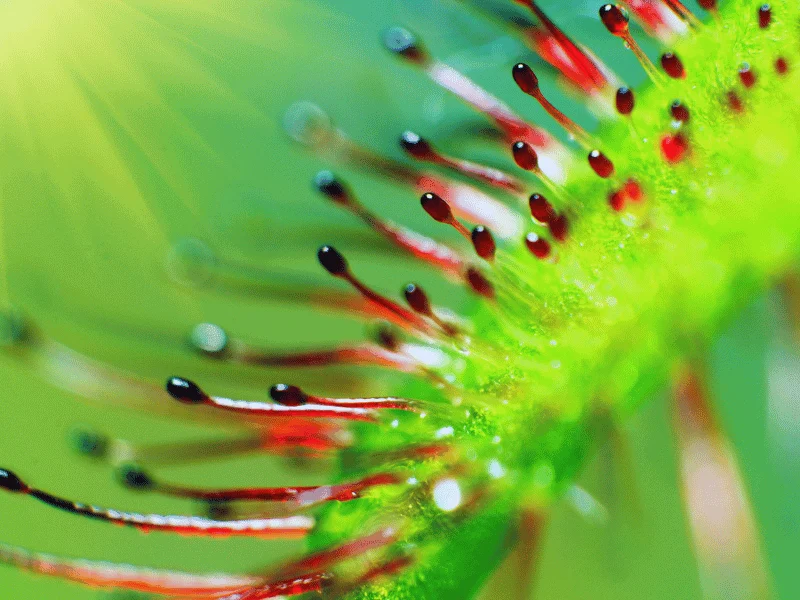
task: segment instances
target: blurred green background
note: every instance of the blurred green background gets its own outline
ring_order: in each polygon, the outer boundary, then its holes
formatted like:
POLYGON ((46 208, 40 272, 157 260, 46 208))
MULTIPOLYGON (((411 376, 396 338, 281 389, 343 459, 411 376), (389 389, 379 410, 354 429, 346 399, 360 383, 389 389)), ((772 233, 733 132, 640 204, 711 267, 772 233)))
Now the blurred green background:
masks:
MULTIPOLYGON (((518 92, 507 71, 513 63, 533 57, 499 22, 484 20, 458 0, 320 0, 301 2, 290 0, 31 0, 0 3, 0 151, 2 158, 0 237, 0 302, 29 316, 47 335, 87 355, 138 374, 157 385, 172 373, 198 378, 218 392, 254 397, 285 377, 278 373, 204 361, 191 354, 185 341, 195 323, 213 321, 243 339, 279 349, 362 339, 365 329, 357 322, 268 299, 263 282, 295 272, 325 284, 313 255, 320 243, 336 242, 363 278, 389 294, 413 278, 457 308, 465 298, 432 275, 402 261, 353 218, 320 200, 311 190, 310 177, 326 164, 289 140, 282 127, 283 111, 296 100, 313 100, 355 139, 399 157, 395 137, 408 127, 455 145, 461 126, 481 123, 470 112, 382 50, 378 37, 387 26, 399 23, 414 28, 435 54, 497 92, 533 120, 542 115, 518 92), (208 272, 229 274, 252 284, 234 287, 208 272)), ((580 483, 606 507, 609 520, 603 525, 587 521, 567 502, 556 508, 538 570, 537 598, 700 598, 699 584, 678 493, 667 402, 657 398, 627 425, 634 490, 615 487, 609 469, 621 468, 608 449, 601 449, 580 483)), ((796 409, 798 360, 778 295, 757 300, 720 340, 713 358, 714 386, 724 424, 734 439, 756 509, 780 597, 800 596, 794 557, 800 555, 798 538, 796 409)), ((221 428, 193 423, 193 413, 174 408, 170 401, 126 402, 82 399, 49 383, 40 368, 2 353, 0 371, 5 390, 0 461, 36 485, 71 498, 135 511, 197 511, 194 505, 121 490, 107 467, 76 456, 68 447, 69 432, 81 423, 127 439, 148 442, 218 438, 221 428)), ((0 496, 0 541, 54 554, 198 571, 243 572, 298 552, 299 544, 240 540, 216 541, 143 534, 65 515, 21 498, 0 496)), ((171 480, 219 485, 274 485, 322 482, 330 465, 300 472, 288 460, 252 456, 213 464, 176 467, 163 471, 171 480)), ((635 65, 596 20, 596 2, 541 1, 557 21, 612 64, 632 84, 642 80, 635 65)), ((365 203, 385 216, 457 243, 457 237, 434 226, 407 191, 341 168, 365 203)), ((101 593, 0 567, 0 597, 20 600, 101 598, 101 593)), ((486 597, 507 598, 509 576, 499 575, 486 597)), ((390 377, 362 387, 369 394, 392 389, 390 377)), ((293 373, 293 382, 321 381, 324 373, 293 373)), ((352 370, 326 387, 351 386, 358 372, 352 370)), ((576 120, 591 124, 590 115, 573 103, 576 120)), ((508 10, 511 1, 486 4, 508 10)))

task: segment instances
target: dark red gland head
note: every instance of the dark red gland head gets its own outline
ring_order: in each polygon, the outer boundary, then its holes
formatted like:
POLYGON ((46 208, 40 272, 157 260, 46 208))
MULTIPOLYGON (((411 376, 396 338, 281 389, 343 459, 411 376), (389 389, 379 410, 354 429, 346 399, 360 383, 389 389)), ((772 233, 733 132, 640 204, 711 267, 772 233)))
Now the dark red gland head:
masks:
POLYGON ((347 204, 352 199, 349 191, 345 184, 338 179, 331 171, 326 170, 318 173, 314 179, 314 184, 317 190, 333 201, 342 204, 347 204))
POLYGON ((775 62, 775 66, 776 72, 780 75, 785 75, 789 69, 789 65, 787 60, 783 57, 778 57, 775 62))
POLYGON ((698 0, 698 5, 705 10, 710 11, 716 10, 718 4, 717 0, 698 0))
POLYGON ((680 123, 688 123, 690 120, 690 113, 687 107, 679 100, 675 100, 670 106, 670 114, 674 120, 680 123))
POLYGON ((110 441, 107 436, 92 430, 77 430, 71 436, 74 449, 80 454, 94 458, 104 458, 107 454, 110 441))
POLYGON ((512 75, 520 90, 529 95, 536 95, 539 91, 539 81, 533 70, 526 63, 517 63, 512 70, 512 75))
POLYGON ((734 91, 729 91, 727 94, 728 105, 731 110, 736 113, 742 113, 744 110, 744 105, 742 100, 740 96, 734 91))
POLYGON ((621 37, 627 35, 629 28, 629 18, 626 12, 620 6, 613 4, 604 4, 599 11, 600 17, 603 23, 610 33, 616 36, 621 37))
POLYGON ((400 145, 406 153, 415 158, 421 160, 429 160, 435 158, 437 155, 430 143, 426 140, 414 132, 410 131, 405 131, 400 138, 400 145))
POLYGON ((751 88, 755 85, 757 78, 755 73, 751 67, 750 63, 745 62, 740 66, 738 71, 740 79, 743 85, 747 88, 751 88))
POLYGON ((555 215, 555 213, 552 206, 546 198, 538 193, 533 193, 529 199, 529 204, 532 217, 540 223, 548 223, 555 215))
POLYGON ((549 257, 551 250, 551 245, 547 240, 542 238, 535 233, 532 232, 527 234, 525 242, 528 249, 536 258, 543 259, 549 257))
POLYGON ((348 266, 345 259, 336 249, 331 246, 325 245, 318 250, 317 255, 320 264, 332 275, 339 277, 346 275, 348 271, 348 266))
POLYGON ((531 145, 523 141, 518 141, 513 144, 512 149, 513 157, 517 165, 524 170, 533 171, 538 170, 538 155, 531 145))
POLYGON ((597 175, 604 179, 610 177, 614 174, 615 170, 613 163, 608 157, 598 150, 592 150, 588 156, 588 160, 591 167, 597 175))
POLYGON ((667 52, 661 56, 661 65, 666 74, 673 79, 680 79, 685 78, 686 74, 683 64, 677 55, 671 52, 667 52))
POLYGON ((0 468, 0 489, 4 489, 11 492, 26 492, 29 488, 17 475, 10 471, 0 468))
POLYGON ((299 387, 293 385, 283 384, 278 384, 271 387, 269 393, 272 400, 280 405, 294 407, 306 404, 308 397, 299 387))
POLYGON ((411 283, 404 288, 404 295, 406 300, 409 305, 415 312, 426 315, 431 314, 431 308, 429 300, 426 293, 417 284, 411 283))
POLYGON ((438 222, 446 223, 451 221, 453 217, 451 209, 449 205, 446 201, 436 194, 429 192, 421 195, 421 204, 423 208, 432 218, 438 222))
POLYGON ((660 143, 663 156, 668 163, 675 164, 681 162, 687 155, 689 151, 689 143, 687 138, 681 132, 673 135, 666 135, 662 138, 660 143))
POLYGON ((644 193, 641 184, 636 180, 631 178, 626 181, 624 187, 624 191, 628 198, 629 199, 634 202, 640 202, 644 197, 644 193))
POLYGON ((471 237, 476 253, 482 258, 486 260, 491 260, 494 258, 496 250, 496 245, 492 234, 485 226, 479 225, 472 230, 471 237))
POLYGON ((179 377, 170 377, 166 384, 166 390, 173 398, 185 404, 200 404, 206 401, 208 397, 197 384, 187 379, 179 377))
POLYGON ((235 518, 235 513, 231 502, 227 500, 221 500, 216 499, 206 502, 206 517, 217 521, 232 520, 235 518))
POLYGON ((400 342, 397 333, 389 323, 383 322, 378 324, 374 334, 374 339, 379 346, 383 348, 394 352, 398 350, 400 346, 400 342))
POLYGON ((154 482, 144 470, 135 465, 125 465, 119 469, 118 477, 119 481, 126 487, 137 490, 146 490, 154 487, 154 482))
POLYGON ((491 299, 495 298, 495 293, 493 285, 489 281, 479 270, 471 266, 466 273, 466 279, 472 290, 478 294, 486 298, 491 299))
POLYGON ((759 27, 762 29, 767 29, 771 25, 772 19, 772 10, 770 4, 763 4, 758 10, 758 15, 759 27))
POLYGON ((569 221, 567 217, 563 215, 557 215, 548 222, 548 227, 551 234, 558 242, 563 242, 567 239, 569 232, 569 221))
POLYGON ((621 190, 617 190, 612 192, 609 196, 609 206, 616 212, 620 212, 624 209, 625 205, 626 197, 625 193, 621 190))
POLYGON ((384 33, 383 38, 384 45, 389 51, 410 61, 417 64, 423 64, 429 61, 428 54, 423 46, 411 32, 404 28, 396 26, 389 29, 384 33))
POLYGON ((625 116, 629 115, 633 112, 635 105, 635 96, 633 91, 626 87, 621 87, 617 90, 616 97, 616 108, 618 113, 625 116))

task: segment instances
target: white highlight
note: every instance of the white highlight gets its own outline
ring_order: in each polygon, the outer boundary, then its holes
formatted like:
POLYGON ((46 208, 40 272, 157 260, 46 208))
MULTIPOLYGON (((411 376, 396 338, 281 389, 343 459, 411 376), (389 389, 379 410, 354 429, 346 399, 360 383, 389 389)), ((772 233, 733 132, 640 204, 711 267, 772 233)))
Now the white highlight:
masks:
POLYGON ((191 339, 194 345, 201 350, 212 354, 220 352, 227 346, 228 340, 225 331, 217 325, 209 323, 200 323, 192 330, 191 339))
POLYGON ((436 431, 435 436, 436 439, 441 439, 445 437, 449 437, 454 435, 454 429, 451 425, 447 427, 444 427, 436 431))
POLYGON ((492 459, 489 463, 488 468, 488 472, 491 477, 495 479, 499 479, 506 475, 506 470, 498 460, 492 459))
POLYGON ((445 512, 451 512, 457 509, 462 504, 462 494, 461 489, 458 483, 455 479, 443 479, 436 483, 433 489, 433 499, 436 506, 445 512))
POLYGON ((403 344, 403 351, 417 361, 429 367, 444 367, 448 361, 447 355, 439 349, 428 346, 415 344, 403 344))

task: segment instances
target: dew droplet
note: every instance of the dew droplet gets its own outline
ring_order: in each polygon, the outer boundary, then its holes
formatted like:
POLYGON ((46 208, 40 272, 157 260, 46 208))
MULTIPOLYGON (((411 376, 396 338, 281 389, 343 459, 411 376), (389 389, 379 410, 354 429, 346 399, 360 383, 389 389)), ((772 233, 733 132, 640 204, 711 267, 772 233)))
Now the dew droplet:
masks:
POLYGON ((603 23, 610 33, 618 37, 622 37, 629 31, 629 17, 619 6, 612 4, 604 4, 599 11, 600 17, 603 23))
POLYGON ((395 26, 386 30, 383 36, 383 42, 386 49, 412 62, 420 64, 427 62, 428 58, 426 51, 413 33, 403 27, 395 26))
POLYGON ((621 87, 617 90, 616 97, 616 107, 619 114, 627 116, 631 114, 635 106, 635 96, 633 91, 626 87, 621 87))
POLYGON ((166 384, 166 391, 175 399, 186 404, 199 404, 204 402, 209 398, 198 385, 191 381, 180 377, 170 377, 166 384))
POLYGON ((406 131, 401 135, 400 144, 404 151, 411 156, 420 160, 429 160, 436 157, 436 153, 433 149, 429 142, 414 132, 410 131, 406 131))
POLYGON ((426 293, 417 284, 411 283, 404 288, 404 295, 406 300, 409 305, 415 312, 426 315, 431 314, 431 308, 429 300, 426 293))
POLYGON ((596 174, 602 178, 608 178, 612 176, 615 170, 612 161, 604 154, 598 150, 593 150, 588 157, 589 164, 596 174))
POLYGON ((476 253, 482 258, 486 260, 493 260, 496 250, 496 245, 493 237, 491 233, 486 227, 479 225, 472 230, 471 237, 476 253))
POLYGON ((226 350, 228 342, 228 338, 224 329, 217 325, 210 323, 200 323, 193 328, 190 338, 192 345, 198 350, 203 353, 213 356, 222 354, 226 350))
POLYGON ((762 29, 767 29, 770 25, 772 21, 772 10, 770 4, 763 4, 758 10, 758 17, 759 27, 762 29))
POLYGON ((538 170, 538 155, 532 146, 523 141, 519 141, 513 144, 512 149, 513 157, 517 165, 524 170, 533 171, 538 170))
POLYGON ((269 393, 273 401, 280 405, 293 407, 305 405, 308 400, 308 396, 297 386, 282 383, 274 385, 270 390, 269 393))
POLYGON ((529 205, 532 217, 537 221, 541 223, 546 223, 550 221, 555 214, 553 207, 545 197, 537 193, 533 193, 529 199, 529 205))
POLYGON ((550 256, 551 250, 551 246, 549 242, 539 236, 535 233, 531 232, 526 236, 525 243, 530 252, 539 259, 544 259, 550 256))
POLYGON ((537 77, 531 68, 526 63, 517 63, 512 70, 512 75, 520 90, 527 94, 532 95, 539 91, 539 82, 537 77))
POLYGON ((331 275, 338 276, 342 276, 346 274, 348 270, 348 266, 346 261, 342 255, 337 250, 331 246, 325 245, 320 248, 317 253, 317 256, 320 263, 331 275))
POLYGON ((681 123, 688 123, 690 120, 690 113, 688 107, 679 100, 674 100, 670 106, 670 113, 674 120, 681 123))
POLYGON ((438 195, 429 192, 422 195, 420 200, 423 208, 436 222, 447 223, 453 219, 452 211, 448 203, 438 195))
POLYGON ((745 62, 739 67, 738 72, 741 81, 743 85, 747 88, 751 88, 755 85, 756 81, 756 77, 755 73, 751 67, 749 63, 745 62))
POLYGON ((671 52, 667 52, 661 56, 661 64, 663 69, 667 74, 670 77, 674 79, 681 79, 685 78, 686 74, 683 64, 677 55, 671 52))

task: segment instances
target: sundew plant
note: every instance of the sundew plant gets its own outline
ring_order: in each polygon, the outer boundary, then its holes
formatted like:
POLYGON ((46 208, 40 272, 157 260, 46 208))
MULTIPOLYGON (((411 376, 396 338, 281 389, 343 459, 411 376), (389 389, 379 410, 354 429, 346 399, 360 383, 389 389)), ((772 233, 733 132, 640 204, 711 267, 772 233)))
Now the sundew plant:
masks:
POLYGON ((800 317, 800 205, 795 196, 800 148, 800 6, 796 2, 629 0, 616 4, 522 0, 293 1, 283 0, 33 0, 0 4, 0 115, 3 146, 1 287, 5 429, 0 444, 0 595, 10 598, 156 598, 254 600, 270 598, 427 599, 510 598, 792 598, 800 587, 792 557, 798 553, 796 379, 793 335, 800 317))

